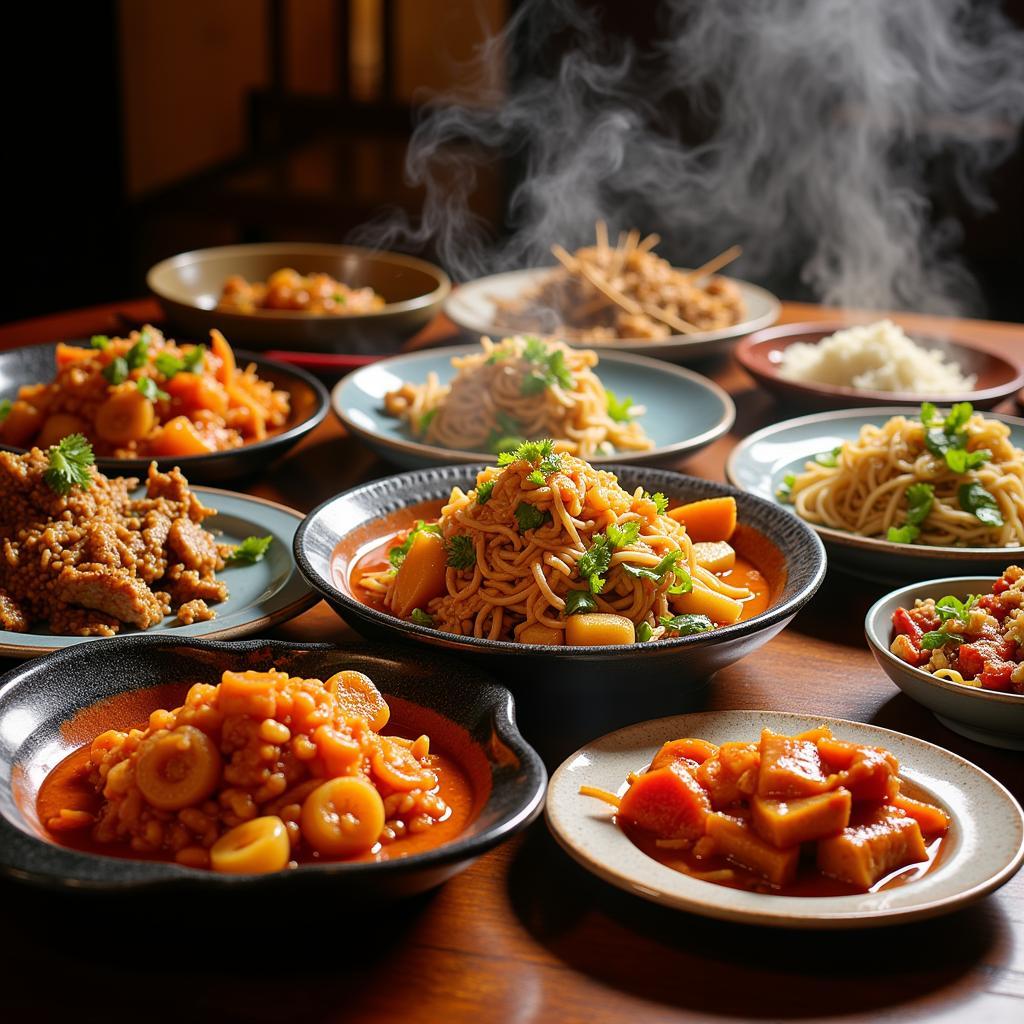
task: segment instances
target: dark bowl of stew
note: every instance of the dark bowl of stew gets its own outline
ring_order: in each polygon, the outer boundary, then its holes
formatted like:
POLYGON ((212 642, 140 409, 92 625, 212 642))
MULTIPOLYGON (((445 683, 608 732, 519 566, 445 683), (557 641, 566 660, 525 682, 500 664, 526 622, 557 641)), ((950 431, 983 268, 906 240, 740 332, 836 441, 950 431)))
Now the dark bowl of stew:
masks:
POLYGON ((517 731, 511 694, 479 671, 435 654, 408 659, 385 647, 362 644, 344 646, 292 644, 278 641, 170 641, 162 637, 134 636, 95 641, 33 660, 0 679, 0 870, 10 877, 49 888, 107 893, 153 889, 241 891, 319 889, 352 901, 388 900, 429 890, 468 866, 475 858, 528 825, 540 812, 547 778, 543 763, 517 731), (91 831, 60 832, 49 829, 50 815, 73 789, 87 785, 75 770, 76 760, 96 736, 110 729, 144 728, 152 711, 178 707, 194 683, 217 684, 225 671, 266 670, 273 667, 295 677, 323 679, 344 669, 365 673, 376 683, 392 711, 385 732, 399 736, 430 735, 431 749, 458 781, 449 792, 449 804, 459 826, 405 848, 385 846, 361 859, 300 859, 288 869, 259 874, 226 874, 176 863, 166 852, 134 852, 128 847, 96 840, 91 831))

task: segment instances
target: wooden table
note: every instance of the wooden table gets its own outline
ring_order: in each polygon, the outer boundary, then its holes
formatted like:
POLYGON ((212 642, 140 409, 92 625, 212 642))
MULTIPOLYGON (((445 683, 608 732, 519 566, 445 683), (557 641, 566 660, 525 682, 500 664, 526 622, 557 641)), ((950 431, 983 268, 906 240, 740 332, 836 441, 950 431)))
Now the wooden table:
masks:
MULTIPOLYGON (((946 918, 871 932, 793 933, 728 925, 662 909, 612 888, 587 874, 557 848, 540 820, 523 836, 492 852, 433 894, 374 911, 348 907, 325 890, 316 906, 255 902, 225 904, 141 896, 128 900, 77 899, 0 883, 0 934, 6 939, 0 1009, 6 1020, 119 1019, 204 1019, 266 1021, 574 1022, 794 1019, 1024 1021, 1024 872, 991 897, 946 918)), ((938 743, 976 762, 1024 799, 1024 756, 978 745, 949 731, 889 683, 865 647, 861 626, 867 606, 885 589, 834 574, 794 624, 762 649, 718 674, 705 696, 705 707, 786 710, 869 721, 938 743)), ((356 483, 392 472, 329 419, 250 490, 304 510, 356 483)), ((725 457, 737 440, 762 425, 792 414, 763 393, 727 358, 700 368, 733 393, 739 414, 732 434, 679 465, 688 473, 722 480, 725 457)), ((69 313, 0 328, 0 348, 116 331, 115 312, 143 321, 159 317, 149 300, 69 313)), ((935 334, 944 330, 994 348, 1020 347, 1022 328, 1012 325, 906 316, 903 324, 935 334)), ((352 640, 352 632, 322 604, 272 634, 291 640, 352 640)), ((817 307, 784 303, 782 321, 832 318, 833 313, 817 307)), ((438 321, 417 342, 433 343, 451 335, 451 325, 438 321)))

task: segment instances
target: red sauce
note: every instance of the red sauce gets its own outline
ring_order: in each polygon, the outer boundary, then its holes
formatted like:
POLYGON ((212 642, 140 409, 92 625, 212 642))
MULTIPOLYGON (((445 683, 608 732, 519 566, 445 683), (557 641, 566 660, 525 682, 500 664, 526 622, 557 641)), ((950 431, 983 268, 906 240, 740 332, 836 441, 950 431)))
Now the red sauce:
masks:
MULTIPOLYGON (((359 582, 366 574, 386 570, 389 566, 388 551, 403 541, 408 531, 418 519, 433 521, 439 517, 444 501, 422 503, 394 513, 370 525, 387 530, 384 534, 375 531, 372 537, 356 539, 347 538, 338 545, 332 556, 332 574, 335 584, 362 603, 378 611, 387 612, 381 596, 360 586, 359 582)), ((740 527, 733 539, 737 553, 734 567, 716 575, 731 586, 750 589, 751 596, 743 600, 742 621, 763 613, 771 603, 773 590, 781 589, 781 582, 775 588, 755 562, 763 557, 768 562, 781 562, 781 554, 763 536, 748 528, 740 527)))
MULTIPOLYGON (((461 730, 429 711, 389 697, 392 716, 384 735, 415 736, 425 732, 431 737, 431 768, 438 775, 440 795, 449 807, 449 815, 424 831, 407 836, 352 859, 358 861, 384 861, 422 852, 454 840, 477 815, 487 799, 490 789, 489 768, 477 748, 468 749, 472 742, 461 730)), ((45 778, 37 795, 35 809, 41 824, 54 817, 62 809, 80 809, 96 814, 103 801, 89 781, 89 742, 76 749, 56 765, 45 778)), ((43 831, 44 838, 59 845, 86 853, 153 861, 173 861, 166 853, 138 853, 125 844, 99 843, 93 840, 89 828, 70 831, 43 831)), ((329 859, 305 848, 297 863, 315 863, 329 859)), ((137 728, 146 728, 146 719, 135 722, 137 728)), ((126 728, 120 720, 117 727, 126 728)))

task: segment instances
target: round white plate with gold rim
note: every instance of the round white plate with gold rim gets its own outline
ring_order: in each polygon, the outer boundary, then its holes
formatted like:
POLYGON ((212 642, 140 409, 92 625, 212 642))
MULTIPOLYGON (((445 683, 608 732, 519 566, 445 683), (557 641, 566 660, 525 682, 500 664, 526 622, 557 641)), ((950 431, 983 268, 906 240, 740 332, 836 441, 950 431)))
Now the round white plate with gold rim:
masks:
POLYGON ((942 915, 984 896, 1008 881, 1024 862, 1024 812, 1010 793, 995 779, 959 756, 922 740, 868 724, 812 716, 764 711, 720 711, 677 716, 636 724, 596 739, 569 757, 554 774, 547 789, 546 823, 561 846, 587 870, 626 891, 666 906, 713 918, 778 927, 836 929, 871 927, 942 915), (902 776, 953 817, 940 862, 923 876, 904 885, 859 895, 820 897, 783 896, 739 890, 690 877, 655 861, 632 843, 614 821, 610 807, 578 793, 582 784, 622 794, 628 773, 644 769, 663 742, 680 737, 701 737, 717 744, 731 740, 755 739, 763 728, 790 734, 826 724, 838 738, 885 747, 899 758, 902 776))
MULTIPOLYGON (((263 559, 253 564, 228 567, 217 574, 228 585, 229 595, 225 601, 212 607, 216 614, 214 619, 189 625, 181 625, 175 616, 169 616, 146 632, 212 639, 236 639, 256 633, 295 616, 313 605, 319 598, 307 585, 295 566, 292 554, 293 537, 303 517, 300 513, 283 505, 263 499, 216 488, 194 486, 189 488, 209 507, 217 509, 217 514, 206 520, 204 526, 216 534, 219 542, 236 545, 249 536, 269 536, 273 539, 263 559)), ((45 632, 17 633, 0 629, 0 657, 27 658, 95 639, 91 637, 58 635, 45 632)), ((121 635, 141 632, 133 627, 124 627, 121 635)))

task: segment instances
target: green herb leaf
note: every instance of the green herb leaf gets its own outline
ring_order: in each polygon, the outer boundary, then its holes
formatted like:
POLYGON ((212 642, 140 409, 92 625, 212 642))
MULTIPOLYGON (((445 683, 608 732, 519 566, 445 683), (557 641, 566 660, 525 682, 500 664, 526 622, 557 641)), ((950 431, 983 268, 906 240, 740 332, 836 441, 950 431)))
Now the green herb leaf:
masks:
POLYGON ((796 481, 796 476, 793 472, 785 475, 782 484, 777 488, 776 493, 777 499, 783 502, 789 502, 792 497, 792 488, 796 481))
POLYGON ((181 372, 185 369, 185 365, 183 361, 169 352, 164 351, 159 353, 154 359, 154 365, 158 372, 162 374, 168 380, 174 377, 177 373, 181 372))
POLYGON ((838 458, 842 450, 842 445, 833 448, 830 452, 820 453, 814 456, 814 461, 821 466, 828 468, 835 468, 838 464, 838 458))
POLYGON ((911 524, 907 524, 899 527, 889 527, 886 536, 888 541, 898 543, 910 544, 919 536, 921 531, 917 526, 911 524))
POLYGON ((926 650, 933 650, 951 644, 961 645, 964 641, 964 638, 958 634, 950 633, 940 630, 924 633, 919 642, 921 649, 926 650))
POLYGON ((606 530, 606 534, 608 541, 613 548, 617 549, 637 543, 639 538, 640 522, 633 520, 620 526, 614 523, 609 524, 606 530))
POLYGON ((661 616, 658 621, 669 630, 676 633, 680 636, 686 636, 713 630, 715 626, 706 615, 698 614, 680 614, 672 616, 661 616))
POLYGON ((418 519, 403 543, 389 549, 388 555, 391 566, 397 570, 403 563, 418 533, 431 533, 441 537, 441 530, 439 525, 435 523, 428 523, 418 519))
POLYGON ((636 637, 638 642, 646 642, 650 640, 653 632, 651 626, 645 621, 639 624, 636 628, 636 637))
POLYGON ((516 508, 514 514, 521 532, 531 529, 537 529, 550 519, 549 513, 541 510, 531 503, 521 501, 516 508))
POLYGON ((105 350, 109 347, 110 341, 108 336, 104 335, 93 335, 90 340, 90 344, 93 349, 105 350))
POLYGON ((412 622, 418 625, 428 627, 434 627, 435 623, 433 617, 419 608, 414 608, 410 614, 410 618, 412 622))
POLYGON ((144 331, 139 339, 129 350, 126 357, 127 367, 131 370, 139 369, 145 365, 148 359, 149 348, 148 345, 148 335, 144 331))
POLYGON ((921 413, 921 419, 926 428, 924 440, 926 449, 936 457, 943 458, 948 468, 954 473, 961 474, 982 464, 991 458, 991 453, 984 448, 973 452, 967 452, 968 437, 967 424, 973 412, 973 406, 967 402, 955 404, 946 418, 940 421, 938 411, 932 403, 923 403, 921 413))
POLYGON ((493 479, 477 485, 476 492, 476 501, 478 505, 485 504, 490 498, 496 481, 493 479))
POLYGON ((418 426, 418 433, 425 434, 440 410, 436 407, 433 409, 429 410, 423 414, 420 418, 418 426))
POLYGON ((551 387, 560 386, 567 390, 573 390, 573 378, 565 362, 564 352, 547 344, 535 337, 528 337, 524 348, 523 357, 531 366, 530 371, 522 377, 520 390, 523 395, 538 394, 551 387))
POLYGON ((962 474, 983 464, 991 459, 991 452, 986 449, 980 449, 970 452, 961 448, 953 448, 945 451, 945 460, 950 470, 955 473, 962 474))
POLYGON ((570 590, 565 597, 565 612, 567 616, 582 613, 596 612, 598 608, 597 602, 589 590, 570 590))
POLYGON ((661 492, 655 492, 654 495, 644 490, 644 497, 654 503, 656 508, 657 514, 662 515, 667 511, 668 505, 668 498, 661 492))
POLYGON ((476 564, 476 553, 473 541, 468 535, 455 535, 446 542, 447 564, 457 569, 470 569, 476 564))
POLYGON ((162 399, 166 400, 170 397, 167 392, 160 389, 153 378, 147 376, 137 379, 137 390, 146 398, 152 402, 162 399))
POLYGON ((185 369, 189 372, 196 372, 204 367, 205 359, 205 347, 201 345, 195 345, 181 357, 185 369))
POLYGON ((11 399, 5 398, 0 401, 0 422, 4 421, 10 413, 13 403, 11 399))
POLYGON ((925 402, 921 404, 920 419, 926 428, 935 425, 941 424, 942 420, 938 413, 938 410, 935 404, 930 402, 925 402))
POLYGON ((626 397, 622 399, 618 399, 614 392, 607 388, 605 389, 606 401, 606 406, 609 417, 616 422, 629 422, 633 417, 632 409, 634 404, 631 397, 626 397))
POLYGON ((968 484, 963 484, 958 489, 958 499, 961 509, 971 513, 982 523, 991 527, 998 527, 1004 525, 1004 520, 996 498, 979 483, 975 482, 968 484))
POLYGON ((129 372, 129 365, 124 357, 118 356, 105 366, 101 372, 105 379, 112 385, 118 385, 122 383, 127 379, 129 372))
POLYGON ((338 292, 333 295, 335 303, 342 305, 347 305, 347 297, 344 293, 338 292))
POLYGON ((979 595, 968 595, 964 602, 951 595, 947 595, 935 603, 936 612, 942 622, 953 620, 959 621, 965 625, 969 624, 971 611, 979 599, 979 595))
POLYGON ((65 437, 56 445, 50 446, 47 450, 49 464, 43 475, 44 481, 56 494, 67 495, 75 485, 88 489, 92 482, 90 468, 95 462, 92 446, 83 435, 76 433, 65 437))
POLYGON ((512 451, 502 451, 498 457, 498 466, 507 466, 519 461, 524 461, 535 464, 552 457, 554 453, 554 442, 548 439, 537 441, 525 441, 512 451))
POLYGON ((934 502, 934 486, 926 483, 916 483, 907 488, 905 495, 908 504, 907 521, 910 525, 919 526, 931 512, 934 502))
POLYGON ((225 558, 225 562, 230 565, 253 564, 263 560, 274 538, 269 535, 264 537, 254 536, 249 536, 233 549, 229 555, 225 558))
POLYGON ((608 539, 604 534, 596 534, 592 538, 590 547, 577 562, 576 569, 581 579, 587 579, 593 593, 601 593, 605 584, 604 575, 609 569, 611 557, 611 550, 608 539))

